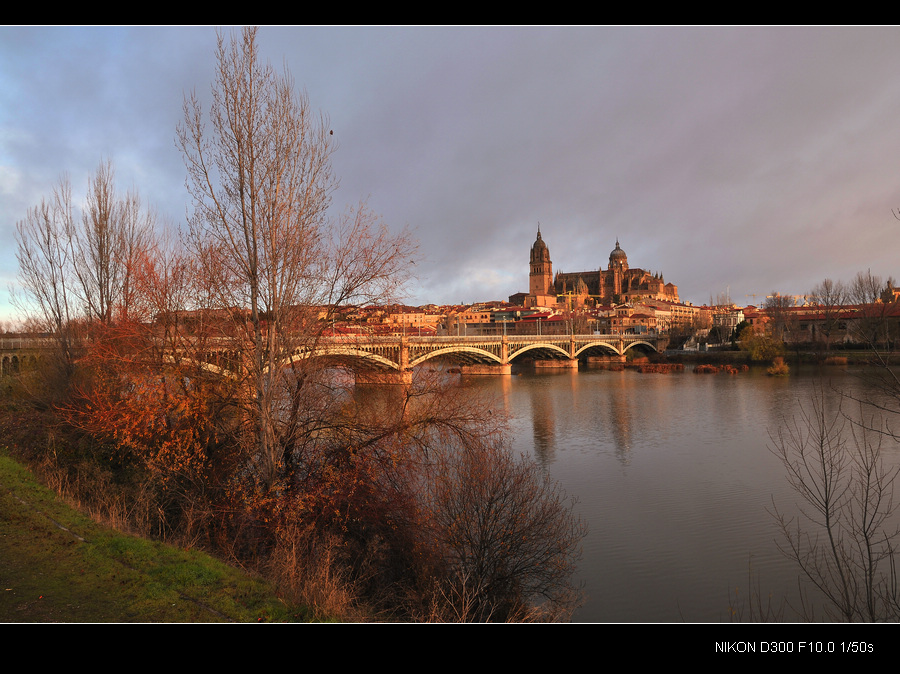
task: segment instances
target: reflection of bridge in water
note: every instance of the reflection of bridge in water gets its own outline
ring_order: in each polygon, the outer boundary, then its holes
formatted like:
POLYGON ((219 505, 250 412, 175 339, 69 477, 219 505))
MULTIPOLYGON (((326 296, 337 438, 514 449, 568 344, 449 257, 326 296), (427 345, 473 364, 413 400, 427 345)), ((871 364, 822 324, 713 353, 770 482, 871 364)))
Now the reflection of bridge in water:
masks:
MULTIPOLYGON (((577 367, 579 360, 597 356, 621 359, 629 349, 663 350, 668 342, 664 336, 626 335, 489 336, 399 337, 341 336, 320 338, 314 348, 300 346, 286 362, 311 358, 327 358, 355 371, 360 381, 403 381, 409 379, 414 368, 434 359, 448 360, 458 364, 465 374, 509 374, 513 363, 533 362, 540 367, 577 367)), ((3 375, 12 374, 37 362, 43 352, 56 346, 54 340, 46 338, 0 337, 0 359, 3 375)), ((229 375, 240 361, 240 347, 228 339, 211 348, 202 358, 210 370, 229 375)))

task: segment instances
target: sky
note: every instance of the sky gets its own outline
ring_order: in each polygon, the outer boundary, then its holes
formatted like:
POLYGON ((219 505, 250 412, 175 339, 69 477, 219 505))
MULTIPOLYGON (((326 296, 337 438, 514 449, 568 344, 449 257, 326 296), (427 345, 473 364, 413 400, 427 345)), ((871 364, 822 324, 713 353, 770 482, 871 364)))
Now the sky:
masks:
MULTIPOLYGON (((405 299, 413 305, 498 300, 528 289, 528 256, 539 224, 556 272, 605 269, 617 239, 632 266, 663 274, 685 301, 701 304, 726 293, 739 305, 763 303, 768 293, 803 294, 825 278, 849 281, 860 270, 897 278, 900 223, 892 213, 900 207, 900 27, 261 27, 258 36, 261 53, 278 68, 287 67, 314 107, 326 114, 339 146, 333 164, 341 183, 333 201, 336 212, 365 200, 396 232, 408 226, 418 241, 417 276, 405 299)), ((85 195, 88 177, 105 158, 113 161, 120 190, 136 189, 171 230, 183 226, 191 205, 185 186, 185 166, 174 139, 186 93, 208 100, 215 71, 215 27, 1 27, 0 46, 0 320, 16 318, 8 298, 17 276, 15 225, 66 174, 77 198, 85 195)))

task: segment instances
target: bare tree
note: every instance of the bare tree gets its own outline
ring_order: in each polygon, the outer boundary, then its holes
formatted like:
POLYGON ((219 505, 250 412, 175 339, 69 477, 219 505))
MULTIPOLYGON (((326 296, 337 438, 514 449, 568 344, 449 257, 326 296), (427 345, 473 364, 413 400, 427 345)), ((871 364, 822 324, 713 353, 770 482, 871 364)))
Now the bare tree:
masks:
POLYGON ((73 241, 72 257, 86 316, 107 325, 114 321, 114 311, 126 316, 133 299, 133 269, 139 254, 150 243, 153 227, 152 215, 142 209, 140 198, 135 192, 130 192, 123 198, 117 197, 114 168, 109 160, 101 163, 89 181, 86 205, 82 215, 82 225, 73 241))
POLYGON ((819 318, 819 335, 824 343, 826 350, 830 349, 833 338, 840 328, 841 322, 847 318, 843 315, 846 310, 845 306, 848 296, 845 284, 841 280, 836 281, 826 278, 809 292, 809 300, 814 306, 813 310, 819 318))
MULTIPOLYGON (((776 508, 775 515, 786 543, 783 552, 798 564, 804 576, 819 590, 826 601, 824 611, 828 619, 846 621, 873 621, 896 620, 900 615, 900 608, 896 574, 895 543, 900 532, 892 521, 897 506, 893 499, 893 489, 899 470, 885 468, 882 452, 883 431, 872 417, 850 420, 839 408, 840 402, 829 401, 822 391, 772 438, 771 451, 784 463, 789 483, 801 499, 798 515, 790 516, 776 508)), ((804 617, 815 619, 811 612, 804 617)))
POLYGON ((396 290, 406 277, 412 247, 406 235, 392 237, 365 208, 359 208, 332 228, 328 211, 337 182, 330 163, 335 147, 327 119, 313 111, 305 94, 299 94, 289 73, 279 74, 259 57, 255 28, 244 28, 240 36, 219 36, 216 74, 207 124, 197 96, 185 99, 185 118, 176 135, 188 170, 188 186, 196 208, 190 222, 189 240, 210 280, 215 309, 232 311, 231 332, 240 343, 247 377, 249 434, 253 439, 253 459, 262 488, 270 487, 286 465, 281 451, 290 422, 283 417, 280 400, 287 392, 298 394, 285 365, 300 348, 312 348, 319 335, 317 318, 319 309, 359 297, 378 299, 396 290))
MULTIPOLYGON (((893 497, 899 468, 882 446, 895 446, 900 439, 889 423, 899 410, 900 382, 882 348, 890 344, 889 324, 894 308, 893 293, 888 297, 882 279, 868 271, 859 273, 847 286, 827 280, 814 289, 812 295, 825 319, 825 335, 846 318, 851 335, 870 349, 877 369, 864 375, 868 383, 865 394, 837 390, 832 397, 821 390, 795 418, 788 421, 772 438, 771 450, 781 459, 791 485, 800 498, 799 514, 789 515, 778 509, 774 513, 784 535, 784 553, 798 564, 804 577, 820 592, 825 601, 824 613, 828 619, 847 621, 883 621, 900 619, 900 589, 896 572, 897 506, 893 497), (852 318, 844 315, 839 305, 852 302, 852 318), (848 404, 859 407, 855 414, 847 412, 848 404)), ((809 604, 804 603, 804 617, 815 618, 809 604)))
POLYGON ((848 289, 849 300, 856 304, 871 304, 877 302, 880 298, 884 285, 880 276, 872 274, 869 269, 864 272, 859 272, 850 283, 848 289))
POLYGON ((442 559, 440 594, 445 619, 461 621, 562 620, 569 618, 581 599, 572 577, 581 552, 581 542, 587 532, 585 524, 574 513, 574 503, 533 459, 521 457, 517 460, 509 449, 496 442, 436 452, 428 471, 427 488, 432 544, 442 559))
POLYGON ((878 358, 884 358, 883 350, 891 348, 891 319, 896 320, 896 302, 884 302, 882 298, 886 288, 894 286, 894 280, 890 277, 886 280, 868 270, 856 275, 848 286, 849 301, 855 304, 855 315, 849 326, 855 340, 864 344, 875 353, 878 358))
POLYGON ((75 317, 74 298, 73 251, 71 243, 75 235, 70 184, 68 178, 62 177, 54 188, 51 199, 42 199, 40 204, 29 210, 24 220, 17 222, 16 237, 21 293, 13 293, 13 301, 25 315, 40 316, 42 330, 49 332, 57 339, 59 362, 65 373, 70 374, 74 358, 73 349, 74 345, 73 324, 75 317))
POLYGON ((790 338, 795 326, 794 317, 791 310, 794 306, 793 298, 773 292, 767 299, 764 305, 765 312, 771 320, 770 328, 774 338, 780 341, 785 341, 786 337, 790 338))
POLYGON ((79 317, 110 324, 116 312, 124 313, 133 299, 132 269, 141 251, 151 243, 153 225, 153 216, 142 209, 139 196, 133 192, 117 198, 113 165, 104 160, 89 179, 87 196, 78 225, 72 202, 69 179, 64 177, 54 189, 52 199, 30 210, 17 227, 18 258, 20 266, 20 281, 31 303, 25 302, 24 310, 37 308, 53 332, 61 333, 66 325, 79 317))

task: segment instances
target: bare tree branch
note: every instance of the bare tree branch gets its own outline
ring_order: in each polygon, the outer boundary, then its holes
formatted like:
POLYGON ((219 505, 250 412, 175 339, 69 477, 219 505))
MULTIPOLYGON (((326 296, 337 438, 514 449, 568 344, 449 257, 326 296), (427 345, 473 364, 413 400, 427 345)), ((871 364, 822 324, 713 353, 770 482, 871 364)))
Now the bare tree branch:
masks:
POLYGON ((407 235, 393 236, 363 206, 347 214, 334 225, 328 211, 337 182, 330 163, 335 147, 327 118, 313 112, 305 94, 298 93, 289 73, 278 74, 258 54, 255 28, 244 28, 240 37, 219 35, 213 103, 206 116, 194 95, 185 100, 185 120, 178 130, 178 142, 184 155, 195 211, 190 223, 189 240, 209 279, 211 308, 232 313, 232 331, 244 356, 249 405, 247 411, 260 485, 267 489, 287 467, 283 454, 285 435, 296 424, 283 416, 282 392, 290 389, 297 369, 284 367, 301 346, 314 346, 324 324, 317 321, 316 312, 342 302, 383 300, 394 294, 405 279, 413 247, 407 235))

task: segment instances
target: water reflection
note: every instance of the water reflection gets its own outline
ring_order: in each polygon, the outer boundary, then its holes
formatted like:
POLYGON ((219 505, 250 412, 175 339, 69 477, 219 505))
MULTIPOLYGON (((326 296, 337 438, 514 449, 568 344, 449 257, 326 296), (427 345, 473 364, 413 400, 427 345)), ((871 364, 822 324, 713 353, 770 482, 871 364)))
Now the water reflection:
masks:
POLYGON ((824 372, 810 370, 784 378, 767 377, 762 370, 735 375, 645 374, 597 370, 557 373, 528 373, 506 378, 482 378, 466 383, 494 394, 510 414, 514 448, 535 455, 579 502, 579 511, 590 525, 581 572, 588 593, 587 602, 575 619, 590 621, 643 622, 672 621, 727 621, 731 593, 746 587, 750 564, 764 592, 797 601, 797 568, 777 550, 778 531, 768 511, 774 498, 782 509, 796 508, 796 498, 786 483, 782 466, 767 448, 770 437, 818 387, 827 387, 829 409, 837 415, 843 403, 836 388, 864 395, 873 391, 851 372, 831 369, 824 372))

